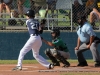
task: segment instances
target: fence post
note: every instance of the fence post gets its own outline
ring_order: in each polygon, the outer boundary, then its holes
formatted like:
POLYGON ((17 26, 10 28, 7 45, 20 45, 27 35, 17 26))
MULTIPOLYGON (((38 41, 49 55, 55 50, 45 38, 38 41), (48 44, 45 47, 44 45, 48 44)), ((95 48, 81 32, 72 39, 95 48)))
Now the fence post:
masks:
POLYGON ((72 21, 72 0, 70 2, 71 7, 70 5, 71 9, 71 16, 70 14, 71 18, 71 32, 73 32, 73 28, 72 21))
MULTIPOLYGON (((49 31, 49 17, 47 12, 47 27, 49 31)), ((47 6, 47 10, 48 8, 48 3, 46 4, 47 6)))

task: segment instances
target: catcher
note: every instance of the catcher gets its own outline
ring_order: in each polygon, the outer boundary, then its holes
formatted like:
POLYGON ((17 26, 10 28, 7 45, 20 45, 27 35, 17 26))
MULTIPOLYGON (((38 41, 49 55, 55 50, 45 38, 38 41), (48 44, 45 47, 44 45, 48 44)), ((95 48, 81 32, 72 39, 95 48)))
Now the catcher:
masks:
POLYGON ((70 54, 65 43, 62 41, 62 39, 60 38, 60 31, 58 29, 53 29, 53 30, 51 30, 51 35, 53 39, 52 42, 50 42, 46 40, 41 37, 42 41, 45 42, 47 45, 54 47, 54 49, 49 49, 48 47, 45 51, 45 54, 48 56, 52 62, 54 66, 60 66, 60 64, 59 61, 62 62, 64 65, 63 67, 69 67, 70 66, 70 63, 68 61, 65 60, 68 59, 70 57, 70 54), (58 60, 60 60, 58 61, 58 60))

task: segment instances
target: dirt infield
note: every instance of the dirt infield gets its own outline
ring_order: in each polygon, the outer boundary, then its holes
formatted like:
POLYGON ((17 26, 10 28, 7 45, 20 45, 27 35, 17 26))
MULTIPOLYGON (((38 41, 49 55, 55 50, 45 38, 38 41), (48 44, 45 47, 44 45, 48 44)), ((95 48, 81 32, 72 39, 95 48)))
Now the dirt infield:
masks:
POLYGON ((55 68, 50 70, 48 69, 47 69, 39 64, 23 64, 23 68, 22 69, 24 70, 20 71, 12 71, 12 67, 13 68, 16 66, 13 64, 14 65, 10 64, 3 64, 5 65, 0 65, 0 75, 52 75, 50 74, 55 75, 61 75, 65 73, 72 72, 94 72, 98 73, 96 72, 100 73, 100 67, 96 68, 92 66, 94 65, 90 64, 89 66, 85 67, 76 67, 74 64, 67 68, 62 68, 61 66, 59 67, 53 67, 55 68))

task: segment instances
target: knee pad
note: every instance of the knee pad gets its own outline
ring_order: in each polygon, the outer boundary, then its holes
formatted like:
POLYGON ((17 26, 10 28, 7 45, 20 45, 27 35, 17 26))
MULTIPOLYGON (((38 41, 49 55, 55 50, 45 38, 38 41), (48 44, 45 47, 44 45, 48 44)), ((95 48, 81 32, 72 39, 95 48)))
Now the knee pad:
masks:
POLYGON ((49 54, 50 54, 50 49, 48 48, 44 51, 46 55, 49 54))
POLYGON ((53 52, 53 56, 56 57, 59 55, 57 50, 54 50, 53 52))

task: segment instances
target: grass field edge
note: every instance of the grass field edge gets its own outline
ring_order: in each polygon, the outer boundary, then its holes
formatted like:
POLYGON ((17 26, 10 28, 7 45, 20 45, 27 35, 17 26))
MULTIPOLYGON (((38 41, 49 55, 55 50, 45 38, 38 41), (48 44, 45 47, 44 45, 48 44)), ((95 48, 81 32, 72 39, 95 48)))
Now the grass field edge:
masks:
MULTIPOLYGON (((18 60, 0 60, 0 64, 16 64, 18 60)), ((23 60, 23 64, 34 64, 39 63, 35 60, 23 60)), ((79 61, 75 59, 69 59, 68 61, 71 63, 77 63, 79 61)), ((89 63, 93 63, 93 60, 92 59, 88 59, 87 62, 89 63)), ((50 62, 52 61, 48 60, 46 60, 50 62)))

